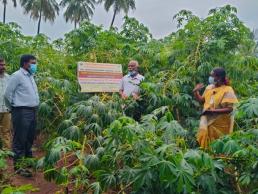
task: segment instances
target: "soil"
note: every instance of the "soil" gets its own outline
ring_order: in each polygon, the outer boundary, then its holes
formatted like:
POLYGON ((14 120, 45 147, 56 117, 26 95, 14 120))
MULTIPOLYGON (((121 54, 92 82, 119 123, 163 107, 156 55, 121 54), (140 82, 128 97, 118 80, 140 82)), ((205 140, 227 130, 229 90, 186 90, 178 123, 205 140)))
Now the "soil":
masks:
MULTIPOLYGON (((7 161, 8 165, 7 172, 8 182, 11 186, 18 187, 23 185, 27 185, 29 184, 33 186, 38 191, 30 192, 25 193, 28 194, 48 194, 63 193, 59 191, 62 189, 58 187, 55 183, 49 182, 44 179, 44 175, 43 171, 41 171, 33 172, 33 176, 31 178, 27 178, 19 175, 15 173, 12 160, 10 157, 7 161)), ((43 137, 38 137, 34 144, 33 151, 33 156, 38 159, 39 159, 44 156, 44 152, 41 145, 42 145, 43 139, 46 139, 43 137)), ((117 192, 110 190, 104 193, 105 194, 113 194, 117 193, 117 192)), ((74 161, 74 157, 70 157, 68 161, 72 163, 74 161)), ((69 188, 68 194, 72 193, 72 188, 69 188)), ((62 166, 63 164, 58 162, 57 166, 62 166)), ((91 193, 93 192, 88 192, 91 193)))
MULTIPOLYGON (((10 185, 18 187, 18 186, 30 184, 35 188, 37 188, 37 191, 32 192, 28 192, 28 194, 32 193, 35 194, 54 194, 58 191, 58 187, 56 184, 49 182, 44 179, 44 176, 42 171, 33 172, 33 176, 30 178, 23 177, 19 175, 15 174, 14 170, 13 165, 12 159, 8 159, 8 167, 7 172, 9 177, 9 181, 8 181, 10 185)), ((33 148, 33 151, 34 157, 39 159, 40 158, 44 155, 44 153, 40 147, 40 142, 41 141, 37 140, 33 148)))

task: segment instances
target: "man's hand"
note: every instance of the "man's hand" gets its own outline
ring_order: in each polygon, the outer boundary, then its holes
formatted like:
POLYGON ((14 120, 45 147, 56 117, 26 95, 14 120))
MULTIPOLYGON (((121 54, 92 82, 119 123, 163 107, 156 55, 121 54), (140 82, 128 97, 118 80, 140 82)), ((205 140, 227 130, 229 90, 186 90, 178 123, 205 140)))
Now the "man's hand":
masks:
POLYGON ((136 93, 132 93, 132 96, 134 100, 137 100, 141 97, 136 93))
POLYGON ((193 92, 196 92, 201 90, 204 86, 204 84, 200 83, 198 84, 197 84, 193 90, 193 92))
POLYGON ((129 98, 123 93, 121 93, 121 98, 125 100, 125 99, 129 98))

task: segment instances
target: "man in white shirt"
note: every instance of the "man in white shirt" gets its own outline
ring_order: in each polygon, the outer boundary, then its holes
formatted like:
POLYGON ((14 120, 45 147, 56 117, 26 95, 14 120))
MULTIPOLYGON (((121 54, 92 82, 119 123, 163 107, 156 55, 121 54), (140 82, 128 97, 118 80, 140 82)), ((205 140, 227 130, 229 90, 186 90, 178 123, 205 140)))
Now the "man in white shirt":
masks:
POLYGON ((138 71, 139 65, 139 64, 137 61, 133 60, 129 62, 128 67, 128 74, 123 77, 120 84, 120 89, 119 93, 122 98, 125 99, 132 96, 135 100, 139 98, 140 90, 140 86, 139 88, 140 83, 144 80, 144 76, 140 75, 138 71))
POLYGON ((11 116, 5 102, 4 98, 4 94, 7 86, 7 82, 9 78, 9 76, 6 72, 5 64, 5 60, 1 58, 0 59, 0 138, 3 145, 1 146, 5 149, 10 149, 10 143, 11 135, 10 130, 11 116))
POLYGON ((5 92, 5 96, 6 104, 11 107, 12 118, 13 128, 13 133, 12 150, 14 154, 13 161, 14 159, 14 166, 18 173, 24 176, 31 176, 31 172, 29 170, 21 168, 18 162, 24 158, 29 158, 33 157, 32 152, 32 147, 36 132, 36 120, 37 108, 39 104, 39 96, 37 86, 34 79, 34 76, 37 71, 36 57, 32 55, 22 55, 20 61, 20 69, 11 75, 5 92))

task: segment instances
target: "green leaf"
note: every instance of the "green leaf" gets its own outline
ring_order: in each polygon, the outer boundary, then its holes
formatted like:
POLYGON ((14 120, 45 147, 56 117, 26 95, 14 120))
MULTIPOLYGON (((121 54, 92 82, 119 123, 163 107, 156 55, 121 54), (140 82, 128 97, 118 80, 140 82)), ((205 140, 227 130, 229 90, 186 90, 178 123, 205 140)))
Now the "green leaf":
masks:
POLYGON ((78 106, 77 109, 76 114, 81 117, 85 117, 84 116, 86 117, 90 115, 87 114, 87 110, 85 110, 86 108, 86 106, 82 104, 78 106))
POLYGON ((52 112, 52 107, 46 102, 42 102, 39 107, 39 112, 38 110, 39 115, 44 116, 50 116, 52 112))
POLYGON ((96 149, 96 153, 98 157, 104 156, 103 155, 105 152, 105 148, 103 147, 99 147, 96 149))
POLYGON ((197 185, 199 185, 204 193, 215 194, 217 193, 216 185, 216 181, 213 176, 206 174, 202 174, 204 175, 201 175, 198 179, 197 185))
POLYGON ((85 167, 87 166, 81 165, 77 166, 76 166, 71 169, 69 173, 73 176, 75 176, 88 175, 89 174, 89 170, 85 167))
POLYGON ((102 129, 98 123, 93 123, 89 124, 88 125, 86 124, 84 128, 84 133, 89 134, 87 133, 94 132, 94 134, 99 135, 100 135, 102 131, 102 129))
POLYGON ((180 193, 185 191, 185 190, 189 192, 193 190, 191 189, 195 186, 195 182, 192 176, 192 174, 190 174, 190 173, 183 169, 177 169, 176 174, 177 174, 176 178, 177 177, 175 182, 177 183, 177 192, 179 192, 180 193))
POLYGON ((92 114, 89 120, 90 120, 91 123, 96 123, 100 122, 100 116, 97 114, 92 114))
POLYGON ((62 135, 68 139, 74 140, 77 141, 82 137, 82 134, 80 128, 77 126, 70 126, 69 128, 65 129, 62 133, 62 135))
POLYGON ((176 167, 172 162, 163 160, 161 161, 156 165, 158 165, 159 173, 161 181, 163 181, 174 182, 176 177, 176 167))
POLYGON ((258 98, 251 98, 249 99, 240 106, 240 110, 242 110, 245 114, 247 117, 248 118, 257 118, 258 116, 258 98))
POLYGON ((98 155, 94 154, 90 154, 86 155, 84 162, 85 166, 89 168, 90 169, 97 169, 99 167, 100 163, 100 161, 98 155))
POLYGON ((217 139, 219 140, 214 141, 211 145, 212 150, 217 154, 219 154, 223 153, 224 143, 221 139, 217 139))
POLYGON ((8 186, 3 189, 1 193, 2 194, 24 194, 30 192, 35 192, 39 191, 39 189, 35 187, 30 184, 25 184, 27 185, 23 185, 18 187, 14 187, 8 186))
POLYGON ((63 131, 68 128, 72 126, 73 126, 73 122, 70 120, 64 120, 60 125, 58 128, 58 133, 61 134, 62 134, 63 131))
POLYGON ((233 154, 240 149, 240 147, 236 141, 234 140, 228 140, 230 141, 226 142, 223 148, 223 153, 228 154, 228 155, 233 154))
POLYGON ((134 188, 137 190, 143 187, 143 186, 150 187, 152 186, 152 181, 154 181, 154 174, 150 167, 144 167, 144 168, 136 170, 136 175, 134 181, 134 188))
POLYGON ((55 176, 55 182, 60 185, 60 184, 64 184, 68 182, 68 178, 69 174, 68 169, 64 167, 62 167, 60 171, 57 172, 57 176, 55 176))
POLYGON ((115 172, 103 170, 97 170, 99 171, 95 171, 94 173, 97 178, 105 188, 109 188, 117 185, 117 179, 114 173, 115 173, 115 172))
POLYGON ((185 160, 187 160, 187 161, 195 166, 200 166, 198 167, 202 166, 202 158, 200 154, 197 150, 188 150, 184 155, 185 160))
POLYGON ((175 173, 176 177, 175 182, 177 185, 177 192, 181 193, 182 192, 186 192, 184 191, 190 192, 195 185, 195 181, 193 176, 193 172, 194 173, 192 168, 183 157, 182 159, 180 154, 179 156, 178 154, 177 159, 176 169, 175 173))
POLYGON ((101 194, 102 192, 102 190, 99 182, 95 182, 93 183, 89 186, 89 190, 92 190, 93 192, 93 194, 101 194))
POLYGON ((245 173, 241 176, 240 176, 239 180, 240 184, 244 186, 248 186, 251 182, 252 177, 251 176, 250 174, 246 173, 245 173))
POLYGON ((47 162, 49 164, 54 164, 61 158, 62 154, 66 154, 67 152, 72 150, 72 146, 70 141, 62 137, 59 137, 55 139, 51 148, 47 154, 44 162, 47 162))
POLYGON ((160 155, 162 158, 166 156, 167 155, 172 155, 175 151, 175 145, 173 144, 164 144, 155 150, 156 152, 156 153, 160 154, 160 155))

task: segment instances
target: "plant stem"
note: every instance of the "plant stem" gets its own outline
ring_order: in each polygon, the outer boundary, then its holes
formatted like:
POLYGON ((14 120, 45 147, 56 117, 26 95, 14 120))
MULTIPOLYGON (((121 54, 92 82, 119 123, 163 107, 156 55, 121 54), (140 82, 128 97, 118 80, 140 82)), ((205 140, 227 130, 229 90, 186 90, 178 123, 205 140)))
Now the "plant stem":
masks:
POLYGON ((84 152, 87 139, 87 135, 85 135, 84 138, 81 151, 80 156, 80 165, 83 165, 83 160, 82 159, 84 155, 84 152))
POLYGON ((65 168, 69 168, 77 163, 79 159, 76 159, 75 161, 70 164, 66 166, 65 167, 65 168))
POLYGON ((62 112, 61 112, 56 103, 54 103, 55 106, 60 116, 63 116, 62 112))
POLYGON ((94 154, 92 147, 87 143, 87 144, 90 149, 92 154, 94 154))
POLYGON ((132 182, 131 182, 128 184, 117 193, 120 194, 126 190, 124 189, 126 189, 132 185, 134 183, 132 182))

